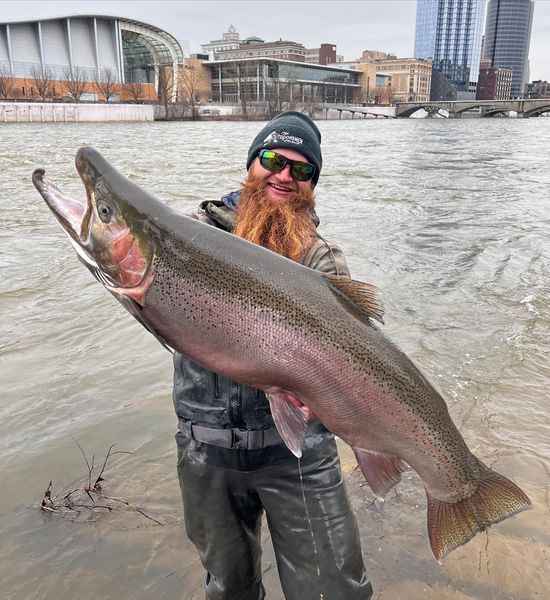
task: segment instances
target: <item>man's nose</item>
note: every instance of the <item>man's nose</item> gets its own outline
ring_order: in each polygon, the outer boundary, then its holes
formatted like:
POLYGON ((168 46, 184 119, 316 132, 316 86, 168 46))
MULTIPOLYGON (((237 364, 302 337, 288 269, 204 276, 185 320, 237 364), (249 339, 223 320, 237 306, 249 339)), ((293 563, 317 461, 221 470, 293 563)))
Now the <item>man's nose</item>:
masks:
POLYGON ((277 179, 282 182, 292 182, 293 180, 290 169, 290 165, 287 164, 278 174, 277 172, 277 179))

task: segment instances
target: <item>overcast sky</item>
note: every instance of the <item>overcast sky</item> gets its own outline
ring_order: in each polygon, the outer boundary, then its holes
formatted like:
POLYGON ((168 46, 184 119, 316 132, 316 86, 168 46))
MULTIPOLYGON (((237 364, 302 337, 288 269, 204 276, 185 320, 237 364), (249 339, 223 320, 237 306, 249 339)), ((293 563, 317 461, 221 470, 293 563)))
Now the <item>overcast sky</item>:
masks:
MULTIPOLYGON (((232 23, 244 38, 255 34, 269 42, 280 38, 301 42, 308 47, 316 47, 323 42, 336 43, 338 52, 348 60, 359 57, 363 49, 381 50, 394 53, 401 57, 413 56, 416 0, 196 0, 192 1, 184 0, 59 0, 55 3, 42 0, 0 0, 0 22, 73 14, 103 14, 132 18, 156 25, 175 35, 192 52, 200 52, 200 44, 220 37, 232 23)), ((530 52, 530 79, 550 79, 550 0, 536 0, 530 52)))

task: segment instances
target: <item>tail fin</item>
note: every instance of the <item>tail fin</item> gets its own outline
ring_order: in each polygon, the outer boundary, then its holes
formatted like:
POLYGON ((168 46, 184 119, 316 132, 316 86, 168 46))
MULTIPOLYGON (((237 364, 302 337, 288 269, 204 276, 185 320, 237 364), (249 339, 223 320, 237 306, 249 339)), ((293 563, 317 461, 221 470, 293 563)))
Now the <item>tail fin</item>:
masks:
POLYGON ((432 498, 427 492, 428 502, 428 533, 433 554, 438 560, 444 557, 451 551, 471 540, 477 533, 485 530, 492 525, 531 507, 531 501, 521 489, 511 481, 480 463, 481 473, 478 489, 469 497, 455 503, 448 503, 432 498))

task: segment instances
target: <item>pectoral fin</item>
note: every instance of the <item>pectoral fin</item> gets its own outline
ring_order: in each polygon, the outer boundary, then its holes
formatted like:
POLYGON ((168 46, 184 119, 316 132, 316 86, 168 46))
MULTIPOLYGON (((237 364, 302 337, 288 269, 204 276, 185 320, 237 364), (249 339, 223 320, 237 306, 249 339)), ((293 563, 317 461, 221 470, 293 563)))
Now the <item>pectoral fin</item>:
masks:
POLYGON ((270 405, 272 416, 277 429, 281 437, 291 452, 299 459, 302 455, 302 449, 308 418, 307 410, 300 408, 301 402, 291 394, 284 391, 283 390, 266 392, 270 405))
POLYGON ((364 449, 353 448, 356 457, 359 465, 368 483, 375 495, 382 497, 386 495, 389 490, 401 480, 401 473, 408 469, 406 463, 396 456, 388 454, 381 453, 363 450, 364 449))

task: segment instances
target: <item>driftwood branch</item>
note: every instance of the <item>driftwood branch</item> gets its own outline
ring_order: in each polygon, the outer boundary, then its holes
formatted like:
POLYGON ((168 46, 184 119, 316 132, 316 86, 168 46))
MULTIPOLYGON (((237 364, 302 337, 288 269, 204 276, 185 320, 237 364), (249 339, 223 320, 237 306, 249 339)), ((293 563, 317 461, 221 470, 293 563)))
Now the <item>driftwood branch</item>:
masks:
POLYGON ((159 525, 165 525, 162 522, 147 514, 143 509, 133 506, 128 500, 106 495, 103 490, 103 484, 106 480, 104 476, 109 464, 110 459, 116 454, 133 454, 128 451, 114 451, 115 444, 111 445, 108 450, 98 473, 96 473, 95 454, 89 458, 84 450, 77 440, 74 440, 81 454, 87 469, 86 483, 81 487, 72 489, 56 496, 53 491, 53 481, 50 480, 40 504, 40 509, 43 511, 74 519, 79 517, 85 510, 89 513, 87 521, 93 521, 97 519, 89 517, 97 511, 105 511, 109 513, 115 510, 132 510, 159 525))

